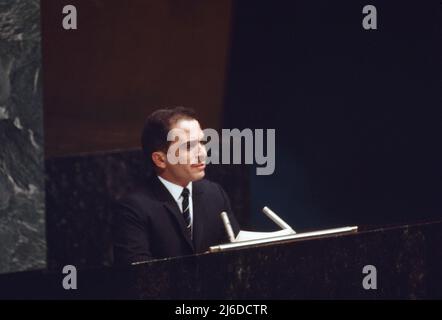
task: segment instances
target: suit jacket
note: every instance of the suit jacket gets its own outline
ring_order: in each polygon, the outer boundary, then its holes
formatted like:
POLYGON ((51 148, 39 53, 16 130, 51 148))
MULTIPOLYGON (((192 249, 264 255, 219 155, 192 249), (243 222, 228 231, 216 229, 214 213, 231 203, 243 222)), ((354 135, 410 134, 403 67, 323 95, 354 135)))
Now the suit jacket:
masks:
POLYGON ((229 216, 235 234, 239 233, 239 226, 232 212, 229 199, 222 187, 205 179, 193 182, 192 190, 193 212, 193 239, 187 231, 183 215, 177 204, 170 193, 157 177, 153 176, 147 180, 145 184, 121 199, 116 205, 113 217, 114 264, 128 264, 156 259, 194 254, 207 251, 210 246, 228 242, 227 234, 220 216, 221 211, 226 211, 229 216))

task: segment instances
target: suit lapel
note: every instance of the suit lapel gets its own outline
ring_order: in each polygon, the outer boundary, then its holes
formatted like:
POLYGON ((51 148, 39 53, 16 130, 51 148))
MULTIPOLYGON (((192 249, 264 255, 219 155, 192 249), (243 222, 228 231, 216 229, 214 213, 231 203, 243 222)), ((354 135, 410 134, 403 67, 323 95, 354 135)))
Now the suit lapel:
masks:
POLYGON ((198 182, 194 182, 193 185, 192 199, 193 203, 193 242, 196 250, 199 251, 199 248, 201 248, 201 244, 204 226, 204 215, 206 211, 205 208, 205 204, 203 200, 203 190, 198 182))
POLYGON ((188 232, 181 211, 175 201, 175 203, 166 202, 168 203, 164 203, 164 205, 168 211, 173 217, 177 224, 181 234, 192 249, 194 252, 194 246, 188 232))
POLYGON ((193 252, 195 249, 191 239, 188 233, 182 213, 177 204, 170 193, 167 189, 155 175, 151 180, 152 189, 156 196, 163 204, 163 205, 172 216, 174 221, 175 221, 180 232, 182 236, 189 246, 190 246, 193 252))

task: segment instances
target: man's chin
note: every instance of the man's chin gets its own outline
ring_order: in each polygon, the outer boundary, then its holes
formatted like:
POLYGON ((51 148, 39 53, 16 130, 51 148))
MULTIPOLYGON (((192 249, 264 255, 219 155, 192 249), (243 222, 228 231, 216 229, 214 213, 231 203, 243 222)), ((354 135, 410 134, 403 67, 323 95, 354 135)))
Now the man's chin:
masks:
POLYGON ((205 171, 203 170, 199 172, 193 174, 192 177, 193 178, 192 181, 197 181, 203 179, 205 175, 205 171))

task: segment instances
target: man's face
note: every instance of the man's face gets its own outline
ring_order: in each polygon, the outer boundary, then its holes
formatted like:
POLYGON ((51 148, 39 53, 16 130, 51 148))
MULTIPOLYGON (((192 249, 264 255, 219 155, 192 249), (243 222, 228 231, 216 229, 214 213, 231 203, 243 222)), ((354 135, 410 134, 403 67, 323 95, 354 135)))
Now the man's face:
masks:
POLYGON ((205 174, 205 162, 207 154, 203 142, 204 134, 197 120, 193 119, 181 119, 172 126, 170 133, 175 138, 170 144, 165 162, 165 166, 160 175, 162 177, 174 183, 185 187, 189 182, 199 180, 203 178, 205 174))

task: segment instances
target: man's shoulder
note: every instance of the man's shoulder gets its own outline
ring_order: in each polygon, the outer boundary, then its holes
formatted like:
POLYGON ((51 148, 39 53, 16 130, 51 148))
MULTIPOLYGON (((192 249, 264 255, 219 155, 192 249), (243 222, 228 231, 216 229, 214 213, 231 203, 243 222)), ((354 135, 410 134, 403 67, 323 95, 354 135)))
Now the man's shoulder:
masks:
POLYGON ((154 204, 157 200, 154 195, 151 189, 146 186, 137 186, 123 194, 123 195, 116 199, 116 203, 119 205, 132 206, 138 206, 142 205, 143 207, 150 204, 154 204))
POLYGON ((155 199, 154 194, 152 189, 147 186, 137 186, 127 191, 121 198, 122 200, 127 199, 155 199))
POLYGON ((220 192, 221 186, 217 183, 204 178, 205 179, 203 179, 193 182, 193 185, 194 191, 200 191, 212 193, 213 192, 217 193, 220 192))
MULTIPOLYGON (((155 182, 148 182, 145 184, 139 185, 127 192, 122 196, 118 198, 116 202, 121 205, 122 204, 128 206, 139 206, 146 207, 154 206, 161 203, 165 201, 166 196, 168 200, 169 195, 166 190, 163 186, 155 182)), ((193 182, 193 193, 203 193, 207 195, 222 195, 222 187, 218 183, 211 181, 207 179, 201 179, 193 182)))

